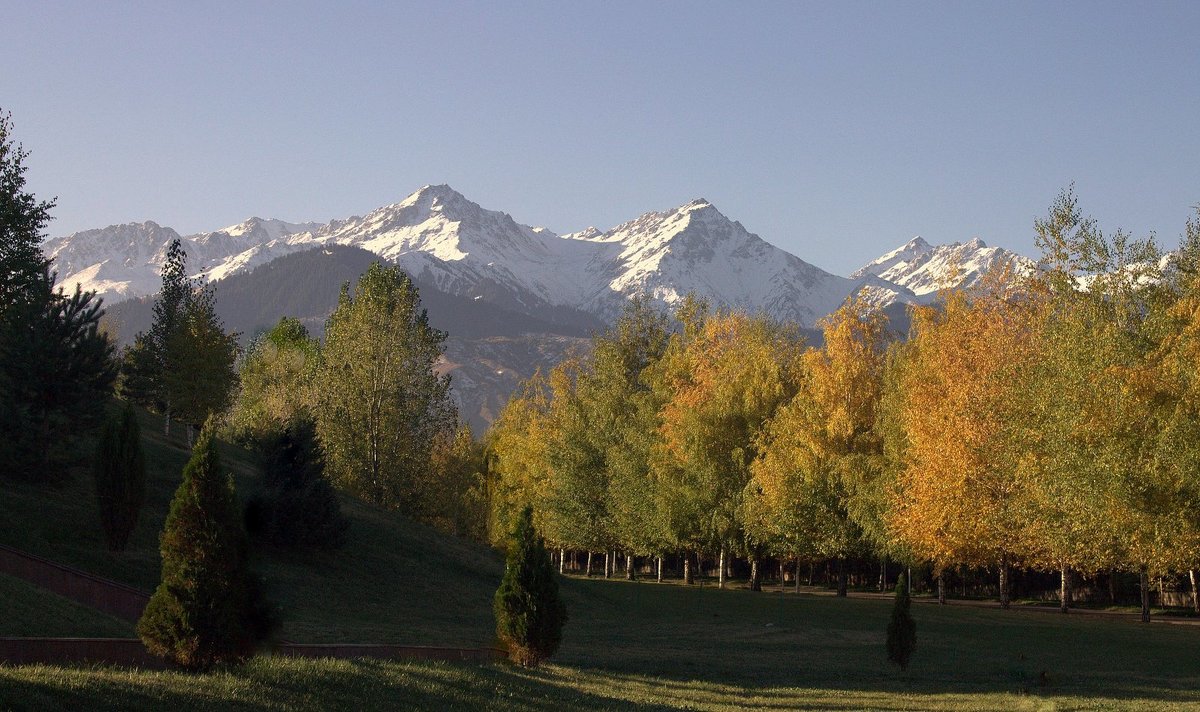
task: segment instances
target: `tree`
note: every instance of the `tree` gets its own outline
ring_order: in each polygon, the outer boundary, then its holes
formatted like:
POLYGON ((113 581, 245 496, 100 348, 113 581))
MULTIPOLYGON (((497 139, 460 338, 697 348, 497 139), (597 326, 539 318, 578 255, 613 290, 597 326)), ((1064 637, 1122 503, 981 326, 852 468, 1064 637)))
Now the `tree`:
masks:
POLYGON ((27 153, 22 146, 13 144, 11 114, 0 110, 0 320, 8 307, 24 300, 35 283, 47 280, 49 262, 41 251, 43 232, 51 219, 50 212, 56 201, 38 201, 34 195, 24 190, 27 153))
POLYGON ((663 515, 668 538, 683 549, 719 551, 720 585, 724 582, 724 563, 730 547, 746 543, 743 527, 746 514, 742 502, 750 476, 750 465, 757 457, 762 429, 779 407, 793 397, 799 384, 802 339, 795 330, 760 318, 734 313, 709 316, 701 326, 685 326, 685 334, 675 336, 653 377, 664 398, 658 439, 651 453, 651 468, 655 482, 656 503, 663 515))
POLYGON ((318 403, 317 408, 318 433, 326 450, 328 472, 335 484, 378 504, 419 516, 428 504, 422 486, 428 482, 432 447, 440 434, 454 431, 458 415, 449 395, 449 377, 434 372, 446 335, 429 324, 415 285, 397 266, 385 267, 376 261, 360 279, 352 296, 348 282, 344 285, 336 308, 326 324, 326 342, 317 376, 318 403))
POLYGON ((798 392, 767 424, 762 439, 761 454, 752 465, 753 477, 747 489, 746 501, 759 515, 746 514, 760 538, 780 540, 796 554, 806 553, 821 557, 837 557, 839 564, 838 595, 846 595, 845 558, 865 546, 864 527, 875 529, 874 486, 883 444, 876 427, 877 413, 882 391, 887 340, 884 316, 858 301, 850 301, 823 321, 824 343, 820 348, 809 348, 803 355, 803 377, 798 392))
POLYGON ((232 478, 220 464, 210 423, 201 431, 172 502, 160 540, 162 564, 161 580, 137 625, 139 635, 151 653, 171 660, 189 670, 206 670, 218 664, 239 663, 251 657, 257 646, 269 636, 276 623, 273 614, 263 600, 260 586, 248 569, 246 537, 238 511, 232 478))
POLYGON ((342 514, 336 493, 324 474, 325 466, 323 450, 316 438, 315 424, 309 419, 297 419, 260 442, 260 470, 262 474, 262 486, 259 493, 247 504, 246 519, 249 532, 277 546, 339 548, 344 542, 348 523, 342 514))
POLYGON ((77 290, 69 296, 52 289, 52 276, 31 284, 26 298, 10 306, 0 327, 0 360, 5 397, 0 408, 0 448, 10 465, 9 470, 30 477, 51 477, 63 462, 76 458, 75 447, 100 421, 117 372, 111 340, 98 329, 102 306, 93 293, 77 290))
POLYGON ((136 524, 145 496, 145 467, 140 438, 140 431, 133 405, 127 403, 118 419, 108 419, 101 432, 93 470, 101 520, 108 547, 112 551, 123 551, 136 524))
POLYGON ((566 609, 559 596, 557 579, 543 542, 533 525, 532 508, 526 507, 516 521, 510 536, 504 576, 494 598, 494 607, 497 635, 509 650, 511 659, 525 667, 533 667, 554 654, 560 645, 562 628, 568 618, 566 609))
POLYGON ((170 366, 161 373, 160 380, 172 413, 190 428, 199 428, 211 415, 223 413, 230 403, 238 377, 234 366, 238 353, 237 334, 226 333, 215 313, 213 295, 209 287, 188 291, 167 339, 163 363, 170 366))
POLYGON ((111 342, 98 328, 101 311, 100 301, 93 293, 76 290, 69 295, 54 289, 55 278, 40 246, 53 201, 39 201, 24 189, 27 152, 12 143, 10 114, 0 112, 0 457, 6 464, 5 471, 29 477, 51 475, 61 461, 75 457, 74 448, 102 417, 104 396, 110 391, 115 374, 111 342))
POLYGON ((489 541, 497 547, 504 547, 512 523, 526 507, 532 507, 535 527, 557 546, 567 543, 554 526, 551 511, 551 480, 549 472, 549 441, 552 424, 549 415, 552 397, 548 378, 539 370, 521 385, 508 401, 486 436, 486 454, 490 490, 489 541))
POLYGON ((887 630, 887 639, 886 643, 888 660, 898 665, 902 671, 906 670, 916 645, 916 624, 910 613, 911 602, 908 590, 907 577, 902 572, 896 584, 894 604, 887 630))
POLYGON ((913 333, 904 351, 906 362, 900 370, 902 401, 898 415, 906 435, 894 502, 888 513, 888 529, 901 545, 923 560, 932 562, 936 571, 962 563, 977 566, 999 565, 1001 607, 1008 608, 1009 570, 1022 554, 1029 512, 1021 475, 1020 409, 1024 404, 1015 396, 1031 355, 1028 310, 1004 292, 1004 275, 993 275, 973 293, 955 292, 944 295, 941 304, 913 310, 913 333))
POLYGON ((257 338, 248 349, 242 363, 238 379, 240 386, 228 419, 228 428, 236 439, 250 443, 269 437, 296 420, 315 417, 314 407, 315 395, 313 386, 320 355, 320 345, 297 319, 283 317, 277 325, 257 338))
POLYGON ((176 338, 186 302, 194 287, 186 274, 186 256, 180 240, 176 239, 169 246, 162 270, 162 285, 153 307, 153 320, 145 341, 148 351, 149 379, 152 384, 157 406, 164 415, 164 433, 169 434, 172 411, 171 393, 167 383, 167 376, 178 371, 177 361, 181 350, 185 350, 187 345, 176 338))

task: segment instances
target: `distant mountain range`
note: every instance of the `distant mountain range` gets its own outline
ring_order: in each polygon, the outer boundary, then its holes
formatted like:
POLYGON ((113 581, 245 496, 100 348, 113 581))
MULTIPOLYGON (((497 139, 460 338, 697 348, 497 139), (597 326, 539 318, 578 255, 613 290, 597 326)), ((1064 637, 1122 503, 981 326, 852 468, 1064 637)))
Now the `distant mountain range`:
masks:
POLYGON ((222 230, 186 236, 152 222, 117 225, 48 240, 44 247, 65 286, 76 283, 103 296, 123 342, 148 324, 149 298, 157 290, 168 244, 181 238, 192 274, 215 283, 219 312, 228 327, 249 335, 288 315, 303 318, 319 331, 335 302, 341 283, 355 278, 373 258, 399 264, 419 283, 433 323, 451 334, 446 367, 455 373, 454 384, 465 414, 478 429, 489 422, 517 382, 581 344, 584 336, 612 321, 632 294, 643 294, 667 309, 692 291, 716 305, 763 313, 810 328, 854 293, 899 317, 905 305, 929 302, 938 289, 970 286, 991 268, 1008 265, 1021 272, 1033 262, 1008 250, 987 247, 980 239, 934 247, 918 237, 845 277, 830 274, 763 240, 701 198, 666 212, 651 212, 606 231, 591 228, 561 236, 545 229, 518 224, 506 213, 483 209, 446 185, 423 187, 402 201, 361 215, 320 225, 254 218, 222 230))

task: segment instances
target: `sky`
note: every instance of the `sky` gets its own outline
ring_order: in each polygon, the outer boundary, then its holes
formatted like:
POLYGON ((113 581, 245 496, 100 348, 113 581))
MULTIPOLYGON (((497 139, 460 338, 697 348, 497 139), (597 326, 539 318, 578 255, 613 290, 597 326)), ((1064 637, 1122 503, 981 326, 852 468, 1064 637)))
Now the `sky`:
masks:
POLYGON ((1200 3, 1003 3, 453 2, 303 3, 65 2, 0 0, 0 107, 12 114, 16 140, 29 152, 27 189, 57 201, 48 235, 149 219, 187 234, 235 224, 250 216, 324 222, 399 201, 425 184, 447 183, 483 207, 509 213, 519 222, 565 233, 593 225, 602 229, 701 197, 766 240, 818 266, 843 275, 918 234, 934 244, 972 239, 1035 255, 1033 222, 1072 183, 1083 210, 1108 230, 1120 228, 1174 245, 1200 198, 1200 3))

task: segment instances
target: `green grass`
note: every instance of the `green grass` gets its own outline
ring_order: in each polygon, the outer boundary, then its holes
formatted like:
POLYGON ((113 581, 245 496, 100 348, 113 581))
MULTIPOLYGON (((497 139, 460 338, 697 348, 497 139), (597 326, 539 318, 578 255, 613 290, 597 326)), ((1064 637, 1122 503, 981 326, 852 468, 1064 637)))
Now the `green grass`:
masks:
MULTIPOLYGON (((915 604, 919 643, 910 670, 902 675, 886 663, 883 640, 891 605, 884 599, 733 590, 570 578, 562 583, 570 618, 554 663, 532 672, 505 665, 476 666, 402 662, 260 659, 243 668, 209 675, 33 666, 0 669, 0 709, 353 709, 376 708, 557 710, 566 708, 739 709, 1157 709, 1200 706, 1200 667, 1195 663, 1200 627, 1135 623, 1131 617, 1053 613, 1041 610, 915 604)), ((346 499, 351 528, 345 549, 314 554, 260 551, 257 563, 285 614, 284 638, 309 642, 397 642, 455 646, 488 644, 492 642, 491 596, 502 572, 498 557, 485 548, 443 536, 395 515, 346 499)), ((157 534, 187 453, 180 443, 161 438, 159 420, 147 418, 143 425, 151 468, 150 504, 127 554, 104 553, 88 479, 81 476, 56 486, 13 485, 0 494, 0 541, 145 588, 158 580, 157 534)), ((17 615, 34 628, 72 635, 84 633, 46 627, 72 619, 0 579, 0 600, 17 602, 17 615)), ((221 452, 244 493, 254 484, 249 455, 226 446, 221 452)))
POLYGON ((902 674, 885 662, 883 632, 891 606, 885 600, 705 589, 639 583, 569 580, 565 584, 573 618, 565 631, 563 646, 552 664, 531 672, 506 665, 477 666, 403 662, 260 659, 245 668, 203 676, 104 669, 0 668, 0 708, 31 709, 226 709, 369 708, 541 710, 594 708, 706 709, 1147 709, 1200 708, 1200 671, 1194 656, 1199 630, 1190 626, 1148 625, 1105 617, 920 604, 912 609, 918 624, 918 648, 909 671, 902 674))
POLYGON ((3 613, 0 617, 0 636, 33 637, 133 637, 133 624, 46 591, 18 578, 0 574, 0 599, 3 603, 3 613))

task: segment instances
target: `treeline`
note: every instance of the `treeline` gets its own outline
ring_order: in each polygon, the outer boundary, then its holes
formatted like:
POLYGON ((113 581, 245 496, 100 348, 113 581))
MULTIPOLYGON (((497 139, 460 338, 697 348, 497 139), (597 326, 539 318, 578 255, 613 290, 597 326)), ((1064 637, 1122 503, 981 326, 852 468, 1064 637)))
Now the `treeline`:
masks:
POLYGON ((969 291, 947 291, 931 306, 914 308, 907 339, 889 332, 885 318, 863 301, 851 301, 823 321, 824 344, 809 348, 793 327, 737 312, 715 311, 689 297, 672 319, 635 300, 613 328, 595 338, 593 351, 532 378, 510 402, 489 434, 493 530, 528 503, 539 528, 556 548, 586 552, 623 552, 630 563, 638 557, 681 556, 686 580, 699 553, 716 559, 723 579, 728 556, 748 560, 755 588, 764 558, 835 562, 844 594, 846 560, 886 559, 930 568, 944 598, 945 575, 962 567, 992 569, 1007 607, 1013 567, 1059 573, 1065 610, 1071 573, 1131 572, 1139 577, 1144 616, 1148 616, 1149 579, 1191 571, 1200 561, 1200 223, 1190 219, 1179 250, 1163 256, 1152 239, 1105 233, 1081 212, 1070 190, 1035 224, 1042 261, 1028 274, 993 274, 969 291))

